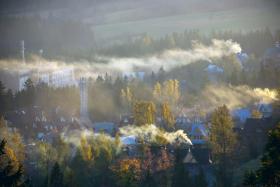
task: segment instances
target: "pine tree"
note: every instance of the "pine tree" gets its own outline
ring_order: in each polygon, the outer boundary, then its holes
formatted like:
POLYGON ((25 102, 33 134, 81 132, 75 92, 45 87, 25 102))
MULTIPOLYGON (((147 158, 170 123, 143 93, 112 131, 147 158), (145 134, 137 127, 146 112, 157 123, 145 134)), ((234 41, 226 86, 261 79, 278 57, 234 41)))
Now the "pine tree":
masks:
POLYGON ((6 96, 5 88, 4 84, 0 81, 0 116, 3 116, 5 111, 6 111, 6 100, 5 96, 6 96))
POLYGON ((280 122, 276 127, 276 128, 272 130, 269 134, 268 138, 268 142, 265 148, 263 156, 261 160, 262 167, 261 165, 261 167, 257 172, 258 177, 261 184, 267 186, 280 186, 280 174, 279 176, 280 170, 280 122))
POLYGON ((196 176, 195 177, 194 182, 195 180, 194 184, 196 184, 193 186, 198 187, 207 187, 208 185, 206 178, 206 177, 203 170, 202 169, 201 167, 199 170, 199 174, 196 176))
POLYGON ((182 154, 180 149, 176 149, 175 152, 175 158, 174 173, 172 179, 172 187, 185 187, 190 186, 188 187, 193 187, 193 183, 189 175, 189 173, 184 164, 183 163, 183 158, 184 160, 183 154, 182 154))
POLYGON ((58 163, 56 161, 51 171, 50 180, 50 187, 63 187, 63 174, 58 163))

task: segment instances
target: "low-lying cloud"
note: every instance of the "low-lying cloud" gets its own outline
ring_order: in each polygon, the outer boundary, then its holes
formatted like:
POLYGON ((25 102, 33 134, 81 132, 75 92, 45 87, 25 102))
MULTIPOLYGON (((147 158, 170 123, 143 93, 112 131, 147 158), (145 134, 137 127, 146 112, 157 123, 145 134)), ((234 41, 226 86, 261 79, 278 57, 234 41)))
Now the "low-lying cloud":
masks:
POLYGON ((197 42, 193 42, 193 47, 188 50, 177 49, 167 50, 159 54, 155 54, 147 57, 137 58, 119 58, 115 57, 101 56, 97 57, 95 61, 91 62, 86 61, 72 62, 67 63, 63 61, 51 61, 39 58, 35 58, 30 62, 24 63, 19 60, 0 60, 0 70, 11 71, 9 72, 28 71, 52 71, 61 69, 69 67, 80 73, 84 76, 96 76, 96 74, 108 72, 120 72, 135 71, 135 69, 148 70, 152 70, 157 71, 160 67, 164 67, 167 71, 177 67, 185 65, 196 62, 202 60, 206 60, 210 61, 235 54, 241 51, 241 48, 239 44, 230 40, 221 40, 213 39, 211 45, 205 45, 201 43, 197 42))

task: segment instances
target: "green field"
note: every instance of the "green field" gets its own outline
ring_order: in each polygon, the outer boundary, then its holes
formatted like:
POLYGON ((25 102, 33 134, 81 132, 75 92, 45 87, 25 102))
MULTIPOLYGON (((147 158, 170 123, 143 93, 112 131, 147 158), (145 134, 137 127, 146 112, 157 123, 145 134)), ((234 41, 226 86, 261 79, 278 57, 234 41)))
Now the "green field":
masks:
MULTIPOLYGON (((280 28, 280 12, 278 9, 256 8, 241 8, 239 9, 202 13, 187 14, 164 17, 136 21, 107 24, 95 26, 93 28, 97 39, 112 38, 123 36, 128 34, 132 35, 136 35, 146 33, 155 37, 161 36, 169 33, 176 32, 181 32, 187 29, 198 29, 202 32, 208 33, 209 31, 218 30, 232 30, 237 31, 241 30, 243 31, 255 29, 262 29, 268 27, 275 31, 276 28, 280 28)), ((117 17, 118 13, 115 13, 109 16, 117 17)), ((119 11, 119 15, 123 17, 125 14, 119 11)), ((131 11, 128 15, 132 14, 131 11)))

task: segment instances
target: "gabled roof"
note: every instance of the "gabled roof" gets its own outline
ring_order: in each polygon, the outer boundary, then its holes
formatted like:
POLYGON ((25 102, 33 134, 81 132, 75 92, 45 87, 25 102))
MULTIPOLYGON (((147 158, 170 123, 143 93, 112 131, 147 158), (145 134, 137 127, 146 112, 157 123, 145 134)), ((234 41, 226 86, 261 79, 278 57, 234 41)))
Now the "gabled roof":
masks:
POLYGON ((232 111, 232 115, 234 118, 238 118, 242 123, 244 123, 247 121, 245 120, 251 117, 251 112, 249 108, 239 108, 237 109, 236 109, 232 111))
POLYGON ((183 160, 183 163, 188 164, 197 164, 198 163, 196 159, 194 157, 191 151, 190 152, 190 148, 187 154, 183 160))
POLYGON ((192 136, 208 136, 207 130, 204 124, 199 123, 195 123, 193 124, 192 124, 190 133, 188 133, 192 136))
POLYGON ((122 143, 122 144, 127 145, 133 145, 137 144, 136 137, 132 135, 130 136, 125 136, 120 138, 122 143))
POLYGON ((108 133, 113 133, 113 132, 115 128, 115 124, 112 122, 97 122, 93 124, 92 127, 94 130, 94 131, 98 132, 102 131, 106 131, 108 133))
POLYGON ((260 103, 259 103, 257 107, 260 112, 264 112, 271 113, 273 112, 273 109, 272 104, 260 103))

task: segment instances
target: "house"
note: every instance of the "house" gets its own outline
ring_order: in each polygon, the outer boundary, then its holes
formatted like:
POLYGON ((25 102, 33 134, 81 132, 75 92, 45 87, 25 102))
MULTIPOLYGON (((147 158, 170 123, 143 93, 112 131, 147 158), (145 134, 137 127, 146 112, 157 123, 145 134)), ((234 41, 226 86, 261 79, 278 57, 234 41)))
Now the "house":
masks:
POLYGON ((125 114, 126 115, 121 115, 120 118, 120 123, 119 121, 120 126, 132 125, 134 122, 134 116, 133 115, 125 114))
POLYGON ((248 54, 243 52, 240 52, 236 54, 237 59, 240 64, 240 66, 243 70, 245 68, 246 64, 246 63, 249 59, 249 58, 248 54))
POLYGON ((187 133, 191 140, 193 145, 200 145, 205 144, 208 140, 209 133, 207 128, 205 124, 200 122, 195 122, 193 123, 192 124, 190 129, 187 133))
POLYGON ((245 123, 243 129, 240 133, 242 139, 241 141, 248 149, 250 155, 253 156, 257 156, 262 153, 262 152, 267 140, 267 135, 269 131, 270 130, 277 124, 277 120, 274 119, 270 117, 268 118, 259 118, 261 119, 253 118, 248 118, 245 123))
POLYGON ((91 126, 94 132, 97 133, 103 132, 111 135, 114 135, 116 131, 116 125, 112 122, 95 122, 97 123, 93 123, 92 126, 91 126))
POLYGON ((272 47, 266 50, 264 54, 262 62, 265 68, 266 67, 280 68, 280 43, 278 42, 276 42, 274 47, 272 47))
POLYGON ((242 127, 246 121, 247 119, 251 117, 251 110, 248 108, 236 108, 238 109, 233 109, 235 110, 231 111, 231 114, 235 123, 235 126, 238 127, 242 127))
POLYGON ((272 104, 264 103, 260 103, 258 104, 257 105, 257 110, 262 114, 263 118, 266 118, 271 117, 273 112, 273 108, 272 104))
POLYGON ((224 73, 224 69, 218 66, 219 65, 212 64, 210 64, 203 70, 206 71, 208 75, 208 79, 211 83, 216 84, 223 74, 224 73))
POLYGON ((189 148, 187 152, 183 158, 183 161, 182 161, 185 167, 188 171, 190 176, 193 177, 199 175, 200 170, 201 171, 204 173, 206 181, 207 181, 208 185, 209 186, 213 186, 214 182, 214 173, 212 165, 211 157, 210 153, 210 149, 206 148, 195 148, 191 149, 189 148))

